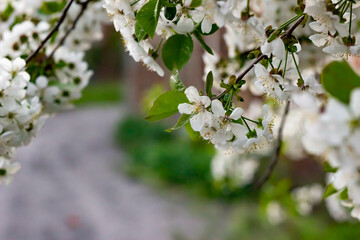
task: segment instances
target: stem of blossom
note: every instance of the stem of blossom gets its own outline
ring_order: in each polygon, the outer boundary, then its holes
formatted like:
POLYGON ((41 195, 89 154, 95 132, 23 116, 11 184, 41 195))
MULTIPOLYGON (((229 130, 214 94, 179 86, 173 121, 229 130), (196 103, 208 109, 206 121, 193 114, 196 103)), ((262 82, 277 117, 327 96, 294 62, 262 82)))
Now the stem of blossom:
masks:
POLYGON ((350 5, 346 5, 346 6, 341 14, 341 17, 343 17, 343 16, 348 9, 350 5))
POLYGON ((269 60, 270 66, 273 68, 271 69, 275 69, 275 68, 272 63, 272 58, 270 58, 269 60))
POLYGON ((56 47, 55 47, 51 53, 47 58, 48 59, 52 58, 55 53, 58 49, 58 48, 62 46, 67 38, 74 29, 75 29, 78 22, 81 17, 84 13, 88 5, 91 0, 87 0, 89 1, 86 1, 78 4, 81 4, 81 9, 80 11, 76 17, 71 27, 68 29, 67 30, 65 34, 58 43, 56 47))
POLYGON ((154 54, 158 54, 157 53, 159 50, 163 41, 163 39, 162 37, 155 51, 154 50, 154 54))
POLYGON ((278 133, 277 145, 275 151, 275 152, 269 166, 264 174, 255 185, 256 188, 259 189, 263 186, 270 177, 274 169, 277 164, 279 157, 282 145, 283 129, 285 125, 286 119, 289 112, 290 102, 291 101, 287 101, 283 115, 280 127, 278 133))
POLYGON ((65 19, 68 11, 74 1, 75 0, 69 0, 66 5, 58 21, 54 27, 45 38, 45 39, 41 41, 40 45, 38 47, 26 60, 26 64, 28 64, 40 51, 50 39, 58 30, 61 25, 65 19))
POLYGON ((246 120, 247 120, 256 124, 259 124, 259 122, 245 117, 241 117, 246 120))
POLYGON ((225 105, 225 110, 227 111, 231 108, 232 104, 233 94, 234 96, 234 91, 232 88, 230 91, 230 95, 228 100, 225 105))
POLYGON ((137 0, 129 5, 132 7, 133 6, 141 0, 137 0))
POLYGON ((335 5, 335 6, 339 4, 345 0, 341 0, 333 5, 335 5))
POLYGON ((250 131, 251 132, 252 131, 248 124, 247 125, 246 118, 242 116, 243 117, 241 117, 246 126, 249 132, 250 131))
POLYGON ((349 25, 349 38, 351 38, 351 34, 352 22, 352 16, 353 6, 351 1, 350 3, 350 18, 349 22, 350 20, 349 25))
POLYGON ((297 15, 295 16, 284 23, 277 28, 279 29, 283 29, 287 27, 287 26, 291 24, 297 20, 302 16, 304 15, 297 15))
POLYGON ((286 49, 286 55, 284 67, 283 73, 282 77, 285 78, 285 76, 287 69, 288 55, 288 49, 286 49))
POLYGON ((342 11, 344 6, 346 5, 347 1, 345 1, 340 5, 339 9, 340 15, 342 11))
POLYGON ((304 80, 302 76, 299 68, 297 63, 293 52, 291 52, 292 57, 294 61, 294 63, 295 65, 300 79, 304 82, 304 80))
POLYGON ((246 12, 249 13, 250 13, 250 0, 247 0, 246 12))
POLYGON ((341 6, 339 9, 340 9, 340 18, 343 18, 343 16, 347 10, 349 6, 348 4, 347 6, 347 1, 345 1, 341 6))

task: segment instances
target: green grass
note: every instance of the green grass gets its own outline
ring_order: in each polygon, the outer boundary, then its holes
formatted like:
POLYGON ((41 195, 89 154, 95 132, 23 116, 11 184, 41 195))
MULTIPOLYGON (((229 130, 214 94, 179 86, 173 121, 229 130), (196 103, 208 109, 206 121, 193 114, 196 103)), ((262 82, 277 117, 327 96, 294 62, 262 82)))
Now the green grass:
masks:
POLYGON ((117 81, 112 83, 101 83, 91 84, 83 90, 82 97, 76 101, 75 100, 75 105, 79 105, 100 104, 109 104, 118 102, 123 99, 122 98, 122 93, 120 85, 117 81))

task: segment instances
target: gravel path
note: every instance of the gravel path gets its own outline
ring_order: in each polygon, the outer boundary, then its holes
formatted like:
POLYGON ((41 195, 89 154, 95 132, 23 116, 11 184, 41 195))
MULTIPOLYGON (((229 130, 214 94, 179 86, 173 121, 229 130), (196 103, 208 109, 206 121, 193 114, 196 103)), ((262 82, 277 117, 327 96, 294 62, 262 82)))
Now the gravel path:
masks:
POLYGON ((120 116, 120 110, 113 107, 82 109, 61 114, 49 119, 37 138, 28 146, 19 150, 17 156, 23 167, 10 186, 0 186, 0 240, 157 240, 180 239, 200 239, 206 227, 200 216, 192 211, 192 206, 181 198, 167 197, 141 184, 128 179, 120 174, 115 163, 120 161, 124 157, 112 143, 114 125, 120 116), (186 238, 180 237, 178 233, 186 236, 186 238))

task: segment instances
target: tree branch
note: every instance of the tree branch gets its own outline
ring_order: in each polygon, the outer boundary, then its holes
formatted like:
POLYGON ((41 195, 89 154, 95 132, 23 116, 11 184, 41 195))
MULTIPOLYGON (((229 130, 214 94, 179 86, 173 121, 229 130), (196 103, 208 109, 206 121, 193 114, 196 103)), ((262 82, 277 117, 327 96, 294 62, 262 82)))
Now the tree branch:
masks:
POLYGON ((242 80, 251 69, 258 63, 263 59, 266 58, 266 55, 260 54, 256 60, 246 69, 237 77, 236 83, 237 83, 242 80))
POLYGON ((287 101, 284 112, 282 118, 281 124, 279 128, 278 135, 277 143, 275 151, 272 159, 269 166, 264 174, 259 180, 256 184, 255 187, 258 189, 260 189, 270 177, 274 169, 277 164, 279 157, 281 149, 282 143, 283 131, 286 121, 287 116, 289 112, 290 102, 291 101, 287 101))
POLYGON ((298 26, 304 21, 305 17, 305 15, 303 15, 288 29, 282 37, 285 36, 285 37, 289 37, 298 26))
MULTIPOLYGON (((255 65, 267 56, 264 56, 266 55, 260 54, 256 60, 246 69, 237 77, 236 82, 237 83, 245 77, 245 76, 254 66, 255 65)), ((229 90, 230 89, 228 89, 224 91, 220 94, 212 98, 213 99, 218 99, 224 96, 229 90)))
MULTIPOLYGON (((285 125, 287 116, 289 111, 290 103, 289 99, 286 104, 280 127, 279 128, 277 143, 275 151, 272 159, 269 166, 264 174, 255 185, 256 188, 259 189, 263 186, 270 177, 274 169, 277 164, 281 150, 283 133, 283 129, 285 125)), ((305 15, 304 15, 296 21, 285 33, 285 34, 280 37, 289 37, 298 26, 302 23, 305 18, 305 15)))
MULTIPOLYGON (((251 69, 258 63, 267 56, 260 54, 256 60, 246 69, 237 77, 236 83, 237 83, 242 80, 251 69)), ((305 18, 305 15, 303 15, 280 37, 289 37, 298 26, 302 23, 305 18)), ((213 99, 218 99, 224 96, 228 91, 227 89, 220 94, 214 97, 213 99)))
POLYGON ((86 1, 78 4, 81 4, 81 9, 80 11, 73 22, 71 27, 68 29, 67 30, 65 34, 58 43, 56 47, 55 47, 51 53, 47 58, 48 59, 52 58, 55 53, 58 49, 58 48, 62 46, 67 38, 74 29, 75 29, 78 22, 81 17, 84 13, 88 5, 91 0, 88 0, 86 1))
POLYGON ((26 64, 28 64, 40 51, 45 45, 52 36, 56 33, 63 22, 65 20, 67 13, 71 6, 74 1, 75 0, 69 0, 66 5, 58 21, 54 27, 45 38, 45 39, 41 41, 40 45, 38 47, 26 60, 26 64))

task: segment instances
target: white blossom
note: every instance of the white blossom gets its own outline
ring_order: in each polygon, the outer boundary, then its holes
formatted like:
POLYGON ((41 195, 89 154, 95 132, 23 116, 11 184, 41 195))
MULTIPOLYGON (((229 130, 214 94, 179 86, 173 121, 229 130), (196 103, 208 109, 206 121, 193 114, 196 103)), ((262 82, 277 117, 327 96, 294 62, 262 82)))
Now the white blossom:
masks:
POLYGON ((254 68, 257 79, 255 82, 255 86, 259 89, 258 90, 263 92, 268 98, 278 101, 284 101, 286 98, 285 94, 281 88, 281 87, 284 83, 283 77, 277 74, 271 74, 264 66, 260 64, 256 64, 254 68))
POLYGON ((9 160, 3 157, 0 157, 0 184, 3 182, 5 182, 5 184, 9 184, 12 180, 13 176, 20 168, 20 164, 16 162, 12 162, 9 160))
POLYGON ((211 100, 206 96, 200 96, 196 88, 191 86, 185 90, 185 93, 190 102, 190 104, 186 103, 183 103, 178 106, 179 112, 183 114, 188 114, 192 115, 190 121, 192 128, 196 131, 201 131, 204 126, 211 118, 211 114, 210 113, 206 108, 210 106, 211 102, 211 100))

